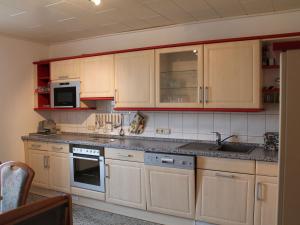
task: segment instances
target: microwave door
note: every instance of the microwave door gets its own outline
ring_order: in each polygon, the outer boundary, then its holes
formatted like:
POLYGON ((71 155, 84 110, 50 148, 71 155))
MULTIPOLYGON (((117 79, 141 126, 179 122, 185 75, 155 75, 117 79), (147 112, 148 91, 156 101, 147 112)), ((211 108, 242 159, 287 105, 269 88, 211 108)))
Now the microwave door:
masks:
POLYGON ((70 108, 76 108, 76 87, 56 87, 58 88, 54 88, 54 105, 55 107, 70 108))

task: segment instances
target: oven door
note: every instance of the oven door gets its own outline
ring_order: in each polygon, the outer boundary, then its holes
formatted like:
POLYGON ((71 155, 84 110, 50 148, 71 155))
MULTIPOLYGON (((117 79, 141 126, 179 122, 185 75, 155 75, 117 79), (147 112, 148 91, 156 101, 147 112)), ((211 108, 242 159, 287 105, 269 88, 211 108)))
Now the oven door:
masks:
POLYGON ((80 84, 79 80, 74 82, 56 83, 52 83, 51 86, 51 107, 56 108, 79 108, 80 106, 80 84))
POLYGON ((105 178, 104 157, 102 156, 98 157, 88 156, 77 154, 70 153, 70 162, 71 170, 70 168, 71 176, 71 186, 85 189, 97 191, 101 192, 105 192, 105 178))

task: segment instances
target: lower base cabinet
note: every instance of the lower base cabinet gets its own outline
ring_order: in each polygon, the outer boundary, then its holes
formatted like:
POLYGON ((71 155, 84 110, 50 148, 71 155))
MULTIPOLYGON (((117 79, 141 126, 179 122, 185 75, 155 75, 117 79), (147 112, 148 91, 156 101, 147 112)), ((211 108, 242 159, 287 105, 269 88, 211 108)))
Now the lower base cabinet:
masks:
POLYGON ((144 163, 137 162, 121 161, 123 160, 106 159, 106 201, 112 203, 130 207, 146 210, 145 183, 144 174, 144 163))
POLYGON ((195 171, 182 169, 170 168, 151 166, 145 166, 146 180, 146 188, 147 206, 147 210, 160 213, 181 217, 194 219, 195 211, 195 171))
POLYGON ((28 149, 28 163, 31 168, 35 171, 35 176, 33 181, 33 185, 39 187, 50 189, 61 192, 70 193, 70 177, 69 158, 67 153, 49 152, 50 151, 28 149))
POLYGON ((255 208, 254 221, 254 225, 277 225, 277 215, 278 193, 278 177, 258 176, 256 176, 256 193, 255 208))
POLYGON ((253 213, 255 181, 255 176, 246 174, 224 172, 205 170, 197 169, 197 193, 196 216, 196 220, 221 225, 253 225, 253 213))

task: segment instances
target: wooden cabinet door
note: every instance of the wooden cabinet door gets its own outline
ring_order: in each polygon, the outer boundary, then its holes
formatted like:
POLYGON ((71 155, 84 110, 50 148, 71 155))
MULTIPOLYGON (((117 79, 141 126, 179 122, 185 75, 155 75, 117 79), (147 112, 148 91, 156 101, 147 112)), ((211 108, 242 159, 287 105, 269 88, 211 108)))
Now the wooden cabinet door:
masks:
POLYGON ((146 166, 145 169, 147 207, 147 210, 176 216, 181 217, 190 218, 194 218, 195 212, 195 174, 194 170, 190 170, 170 168, 150 166, 146 166))
POLYGON ((200 221, 221 225, 253 225, 254 201, 254 190, 255 176, 253 175, 242 174, 223 172, 204 170, 197 169, 197 192, 196 215, 196 219, 200 221))
POLYGON ((81 66, 81 59, 73 59, 71 60, 67 60, 52 62, 50 64, 50 72, 51 80, 55 81, 56 80, 61 80, 78 79, 80 78, 81 66))
POLYGON ((49 163, 49 157, 47 152, 46 151, 32 150, 28 150, 28 162, 30 167, 35 171, 35 175, 33 181, 33 185, 40 187, 47 188, 49 187, 49 169, 48 171, 49 163))
POLYGON ((203 108, 203 45, 198 46, 189 46, 173 48, 167 48, 155 50, 156 82, 156 107, 181 107, 186 108, 190 107, 197 108, 203 108))
POLYGON ((204 106, 206 108, 261 108, 261 55, 260 40, 255 40, 253 41, 230 42, 226 43, 210 44, 204 46, 204 93, 205 97, 204 106))
POLYGON ((142 51, 126 53, 118 54, 115 55, 115 93, 115 107, 154 107, 155 103, 154 92, 154 50, 149 50, 147 51, 142 51))
POLYGON ((144 164, 142 163, 124 161, 107 159, 106 164, 107 171, 106 172, 107 177, 106 180, 106 201, 117 204, 135 208, 142 209, 146 210, 145 186, 144 179, 144 164))
POLYGON ((82 60, 81 77, 81 97, 85 98, 86 97, 114 97, 114 60, 113 55, 106 55, 104 56, 90 57, 82 60))
POLYGON ((277 219, 278 197, 278 178, 276 177, 256 176, 256 195, 255 208, 254 221, 254 225, 277 225, 277 219))
POLYGON ((54 190, 63 192, 68 193, 70 192, 70 172, 69 159, 69 155, 64 153, 50 153, 49 178, 49 184, 50 188, 54 190))

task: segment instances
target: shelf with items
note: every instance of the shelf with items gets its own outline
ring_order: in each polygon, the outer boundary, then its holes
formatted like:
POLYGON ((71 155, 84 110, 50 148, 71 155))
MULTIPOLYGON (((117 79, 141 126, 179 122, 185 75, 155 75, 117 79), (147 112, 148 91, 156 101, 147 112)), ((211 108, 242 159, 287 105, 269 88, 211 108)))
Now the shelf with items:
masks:
POLYGON ((37 107, 33 109, 36 111, 83 111, 92 110, 96 110, 96 108, 59 108, 43 107, 37 107))
POLYGON ((34 92, 36 96, 36 104, 37 108, 46 108, 50 107, 50 86, 49 88, 50 82, 50 64, 48 63, 44 63, 46 64, 38 64, 37 66, 36 73, 36 86, 37 86, 34 92))

